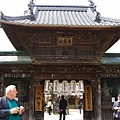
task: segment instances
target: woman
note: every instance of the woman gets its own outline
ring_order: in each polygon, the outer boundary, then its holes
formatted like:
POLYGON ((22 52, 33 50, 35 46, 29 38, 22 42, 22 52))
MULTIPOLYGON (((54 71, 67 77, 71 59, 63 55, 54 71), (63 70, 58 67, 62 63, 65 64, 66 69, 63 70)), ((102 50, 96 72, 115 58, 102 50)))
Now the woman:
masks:
POLYGON ((51 115, 52 107, 51 109, 52 103, 50 98, 47 105, 48 109, 48 111, 49 115, 51 115))

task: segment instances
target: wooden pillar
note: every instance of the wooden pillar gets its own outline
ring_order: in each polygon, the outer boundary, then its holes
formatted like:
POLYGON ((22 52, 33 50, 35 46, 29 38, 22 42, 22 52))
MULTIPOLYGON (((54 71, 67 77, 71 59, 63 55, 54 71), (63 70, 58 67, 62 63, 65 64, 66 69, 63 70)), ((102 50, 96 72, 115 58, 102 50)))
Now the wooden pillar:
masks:
POLYGON ((29 90, 29 120, 34 120, 34 81, 33 77, 30 81, 29 90))
POLYGON ((83 111, 84 115, 84 120, 94 120, 94 115, 93 102, 93 91, 92 86, 90 81, 85 81, 84 83, 85 87, 84 98, 84 113, 83 111))
POLYGON ((97 79, 96 93, 96 120, 102 120, 102 117, 101 114, 102 116, 101 111, 101 80, 99 76, 97 79))
POLYGON ((44 120, 44 104, 45 100, 44 89, 44 81, 42 81, 41 84, 43 86, 42 89, 43 92, 42 97, 43 95, 42 104, 42 120, 44 120))

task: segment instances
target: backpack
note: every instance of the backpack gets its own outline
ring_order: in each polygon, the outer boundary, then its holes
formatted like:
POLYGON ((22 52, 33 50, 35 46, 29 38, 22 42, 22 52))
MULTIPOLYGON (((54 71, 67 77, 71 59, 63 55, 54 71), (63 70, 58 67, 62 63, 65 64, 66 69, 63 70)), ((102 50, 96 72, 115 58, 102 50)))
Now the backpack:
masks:
POLYGON ((78 104, 78 108, 82 108, 82 102, 79 102, 78 104))

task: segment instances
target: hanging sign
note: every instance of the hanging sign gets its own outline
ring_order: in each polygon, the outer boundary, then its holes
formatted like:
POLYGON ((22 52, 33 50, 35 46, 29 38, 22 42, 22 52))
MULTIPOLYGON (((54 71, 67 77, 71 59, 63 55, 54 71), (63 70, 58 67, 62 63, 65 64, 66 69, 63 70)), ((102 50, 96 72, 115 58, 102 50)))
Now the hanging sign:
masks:
POLYGON ((93 111, 92 97, 92 86, 90 85, 85 85, 85 111, 93 111))
POLYGON ((35 97, 35 111, 42 111, 42 96, 43 98, 42 93, 42 85, 38 86, 36 86, 35 97))

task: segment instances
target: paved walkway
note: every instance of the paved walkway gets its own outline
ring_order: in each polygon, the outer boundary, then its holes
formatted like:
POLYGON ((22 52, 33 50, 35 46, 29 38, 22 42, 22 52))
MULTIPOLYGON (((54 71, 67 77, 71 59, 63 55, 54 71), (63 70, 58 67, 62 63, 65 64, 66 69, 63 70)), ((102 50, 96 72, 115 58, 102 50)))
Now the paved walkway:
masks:
MULTIPOLYGON (((83 111, 80 115, 79 110, 80 109, 69 109, 69 115, 66 115, 66 120, 83 120, 83 111)), ((44 116, 45 120, 59 120, 59 114, 54 114, 56 115, 53 114, 49 115, 49 114, 45 112, 44 116)))

